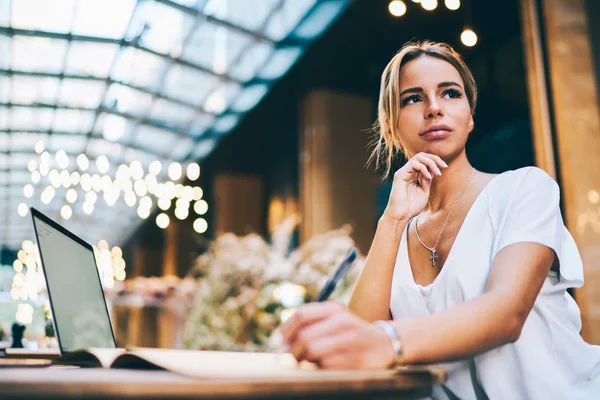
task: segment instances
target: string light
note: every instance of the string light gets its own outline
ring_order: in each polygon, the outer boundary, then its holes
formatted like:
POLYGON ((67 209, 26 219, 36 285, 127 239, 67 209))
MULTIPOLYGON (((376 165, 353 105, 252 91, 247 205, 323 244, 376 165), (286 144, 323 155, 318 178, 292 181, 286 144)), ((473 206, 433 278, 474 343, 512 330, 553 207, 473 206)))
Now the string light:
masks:
POLYGON ((112 186, 112 182, 111 177, 107 175, 103 175, 101 178, 101 190, 105 192, 107 192, 111 190, 112 186))
POLYGON ((124 196, 125 203, 130 207, 134 207, 137 201, 137 199, 134 192, 130 191, 128 192, 126 192, 124 196))
POLYGON ((28 212, 28 208, 26 204, 24 203, 20 203, 18 206, 18 213, 21 217, 25 217, 26 216, 28 212))
POLYGON ((88 169, 89 165, 89 161, 86 155, 85 154, 81 154, 77 156, 76 162, 80 170, 85 171, 88 169))
POLYGON ((182 195, 184 187, 182 184, 176 184, 175 187, 175 197, 180 198, 182 197, 182 195))
MULTIPOLYGON (((80 154, 74 158, 76 170, 69 170, 69 156, 65 150, 59 149, 54 155, 58 169, 50 169, 50 152, 44 151, 43 142, 38 147, 39 160, 31 159, 28 164, 32 183, 28 183, 23 186, 24 199, 32 198, 36 189, 34 184, 39 184, 46 177, 45 187, 40 194, 40 199, 43 204, 50 204, 62 187, 68 190, 59 192, 68 204, 63 204, 59 211, 62 218, 70 219, 76 209, 75 205, 80 197, 84 199, 81 208, 84 214, 92 215, 100 193, 108 206, 115 206, 122 192, 125 204, 130 207, 137 207, 137 216, 146 220, 151 214, 154 201, 150 196, 155 198, 160 209, 165 212, 174 206, 175 217, 184 220, 190 215, 190 203, 200 201, 203 196, 203 190, 196 186, 184 185, 178 181, 186 176, 191 182, 200 178, 200 166, 196 163, 182 164, 175 161, 168 165, 167 172, 169 179, 164 182, 158 182, 157 177, 164 167, 159 160, 152 161, 148 167, 148 174, 144 173, 144 167, 140 161, 134 160, 129 164, 119 165, 113 178, 109 173, 111 169, 109 158, 103 154, 92 160, 100 173, 91 174, 87 172, 91 162, 85 154, 80 154), (79 193, 79 186, 84 193, 79 193)), ((17 206, 20 215, 25 216, 29 209, 25 202, 17 206)), ((208 207, 206 201, 193 205, 204 214, 208 207)), ((165 214, 157 220, 164 226, 169 226, 164 217, 169 215, 165 214)), ((201 229, 206 222, 195 222, 201 229)))
POLYGON ((63 150, 58 150, 56 154, 55 153, 55 158, 58 165, 61 169, 65 169, 68 167, 69 163, 69 159, 65 151, 63 150))
MULTIPOLYGON (((14 300, 20 299, 24 301, 29 300, 36 300, 38 296, 45 288, 45 283, 43 275, 41 272, 39 258, 35 244, 29 240, 25 240, 21 245, 22 249, 18 253, 18 259, 13 262, 13 267, 15 274, 12 281, 11 296, 14 300), (23 273, 25 265, 28 269, 23 273)), ((24 320, 23 315, 16 317, 18 321, 24 320)), ((22 310, 18 310, 16 314, 24 314, 22 310)))
POLYGON ((135 179, 133 180, 138 180, 143 178, 144 173, 142 163, 136 160, 132 162, 131 161, 129 168, 131 174, 131 178, 135 179))
POLYGON ((182 174, 182 169, 181 164, 177 163, 178 162, 174 162, 169 165, 168 170, 168 175, 171 180, 176 181, 180 179, 182 174))
POLYGON ((200 174, 200 168, 198 164, 196 163, 192 163, 187 166, 187 177, 192 181, 194 181, 199 178, 200 174))
POLYGON ((199 215, 205 215, 208 210, 208 203, 204 200, 199 200, 194 203, 194 211, 199 215))
POLYGON ((60 178, 62 186, 66 187, 64 188, 68 188, 72 185, 71 176, 67 170, 64 170, 60 172, 60 178))
POLYGON ((17 310, 15 317, 16 321, 24 325, 27 325, 32 323, 33 319, 33 308, 30 304, 24 303, 18 305, 17 310))
POLYGON ((164 213, 161 213, 157 215, 156 219, 156 223, 159 228, 166 229, 169 225, 170 221, 168 215, 164 213))
POLYGON ((45 177, 46 176, 48 175, 49 171, 49 164, 47 163, 42 163, 40 166, 40 175, 45 177))
POLYGON ((126 276, 125 268, 126 264, 123 258, 122 250, 117 246, 115 246, 109 250, 109 245, 105 240, 101 240, 96 247, 94 245, 94 251, 97 262, 98 270, 103 286, 109 288, 114 287, 115 280, 119 281, 123 281, 126 276))
POLYGON ((138 197, 142 197, 146 195, 147 193, 147 187, 145 181, 140 179, 141 180, 136 180, 133 186, 134 188, 135 193, 138 197))
POLYGON ((460 0, 445 0, 445 6, 450 10, 454 11, 459 9, 461 5, 461 4, 460 0))
POLYGON ((97 200, 97 196, 96 192, 92 191, 90 191, 85 194, 85 201, 90 202, 88 203, 94 204, 97 200))
POLYGON ((29 172, 34 172, 37 168, 37 164, 36 160, 30 160, 28 164, 28 168, 29 172))
POLYGON ((206 232, 208 227, 208 225, 205 219, 201 218, 197 218, 194 222, 193 224, 193 228, 196 232, 201 234, 206 232))
POLYGON ((169 209, 171 205, 171 200, 165 197, 161 197, 160 199, 159 197, 157 204, 160 209, 165 211, 169 209))
POLYGON ((189 209, 184 207, 177 207, 174 212, 175 216, 179 219, 181 220, 185 220, 188 217, 189 213, 189 209))
POLYGON ((56 170, 54 169, 49 172, 48 177, 50 182, 53 187, 57 189, 61 186, 62 182, 61 183, 60 173, 56 170))
POLYGON ((165 197, 166 197, 172 200, 174 198, 175 198, 176 193, 175 192, 175 185, 173 182, 169 181, 165 183, 164 187, 164 191, 165 197))
POLYGON ((175 207, 178 208, 189 208, 189 201, 183 198, 179 198, 175 203, 175 207))
POLYGON ((67 190, 65 197, 68 202, 72 204, 76 202, 78 196, 76 190, 72 189, 67 190))
POLYGON ((91 191, 92 190, 92 186, 91 177, 89 174, 85 173, 81 175, 80 181, 80 185, 83 190, 87 192, 91 191))
POLYGON ((472 29, 466 28, 462 32, 461 36, 461 40, 464 45, 470 47, 474 47, 477 42, 478 39, 476 34, 472 29))
POLYGON ((146 219, 149 217, 150 213, 150 209, 148 208, 143 207, 140 205, 137 210, 138 216, 142 219, 146 219))
POLYGON ((93 174, 91 178, 92 189, 96 192, 100 192, 102 189, 102 180, 99 174, 93 174))
POLYGON ((35 145, 35 152, 39 154, 41 154, 44 150, 44 142, 42 141, 38 141, 35 145))
POLYGON ((390 2, 388 7, 390 14, 396 17, 404 16, 407 10, 406 4, 402 1, 398 0, 395 0, 390 2))
POLYGON ((86 201, 82 204, 82 209, 85 214, 90 215, 93 213, 94 209, 94 204, 86 201))
POLYGON ((27 198, 31 198, 32 197, 34 193, 34 189, 32 185, 30 184, 26 184, 23 189, 24 196, 27 198))
POLYGON ((421 5, 425 10, 430 11, 434 10, 437 8, 438 4, 437 0, 421 0, 421 5))
POLYGON ((51 202, 55 195, 55 190, 52 186, 48 186, 42 191, 41 196, 41 200, 44 204, 48 204, 51 202))
POLYGON ((105 174, 107 173, 110 167, 110 164, 107 157, 103 155, 100 155, 96 160, 96 164, 98 169, 100 173, 105 174))
POLYGON ((80 172, 75 171, 73 172, 72 172, 70 177, 73 185, 77 185, 80 183, 80 179, 81 177, 79 173, 80 172))
POLYGON ((60 210, 60 214, 63 219, 67 220, 71 218, 72 214, 72 210, 70 206, 68 205, 63 205, 60 210))
POLYGON ((148 169, 150 173, 157 176, 160 174, 162 167, 160 161, 156 161, 151 162, 148 169))

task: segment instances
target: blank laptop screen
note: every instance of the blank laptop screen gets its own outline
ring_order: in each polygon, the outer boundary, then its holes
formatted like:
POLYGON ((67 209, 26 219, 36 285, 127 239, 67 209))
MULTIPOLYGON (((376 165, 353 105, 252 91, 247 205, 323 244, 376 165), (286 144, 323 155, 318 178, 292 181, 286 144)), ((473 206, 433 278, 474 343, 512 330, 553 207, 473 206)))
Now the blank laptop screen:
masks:
POLYGON ((39 247, 52 307, 54 320, 61 351, 65 352, 92 347, 114 348, 116 346, 92 248, 85 246, 34 215, 33 218, 36 229, 39 247))

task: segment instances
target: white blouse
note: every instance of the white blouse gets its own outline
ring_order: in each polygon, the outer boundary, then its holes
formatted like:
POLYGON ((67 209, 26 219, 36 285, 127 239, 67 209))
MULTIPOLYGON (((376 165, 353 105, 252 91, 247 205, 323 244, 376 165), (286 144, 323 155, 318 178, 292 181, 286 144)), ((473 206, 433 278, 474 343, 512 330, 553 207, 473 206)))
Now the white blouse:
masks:
POLYGON ((556 251, 560 264, 559 273, 550 272, 516 342, 504 345, 452 365, 446 383, 434 388, 433 399, 505 399, 510 400, 529 399, 533 400, 566 399, 600 399, 600 346, 589 345, 580 337, 581 321, 579 308, 566 289, 573 287, 581 287, 583 283, 583 268, 582 261, 574 240, 564 225, 559 206, 559 188, 555 181, 540 168, 528 167, 505 172, 493 178, 480 193, 468 212, 440 273, 432 283, 424 287, 415 283, 410 266, 407 249, 407 228, 403 234, 394 271, 390 309, 394 319, 435 314, 479 296, 483 293, 496 254, 506 246, 519 242, 537 242, 556 251))

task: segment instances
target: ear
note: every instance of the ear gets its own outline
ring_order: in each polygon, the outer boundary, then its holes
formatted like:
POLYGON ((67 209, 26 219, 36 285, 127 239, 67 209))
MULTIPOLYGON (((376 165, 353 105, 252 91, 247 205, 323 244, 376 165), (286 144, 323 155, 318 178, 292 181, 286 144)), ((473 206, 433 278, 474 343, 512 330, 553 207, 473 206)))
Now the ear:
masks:
POLYGON ((469 134, 473 131, 474 127, 474 121, 472 115, 471 115, 468 125, 468 134, 469 134))

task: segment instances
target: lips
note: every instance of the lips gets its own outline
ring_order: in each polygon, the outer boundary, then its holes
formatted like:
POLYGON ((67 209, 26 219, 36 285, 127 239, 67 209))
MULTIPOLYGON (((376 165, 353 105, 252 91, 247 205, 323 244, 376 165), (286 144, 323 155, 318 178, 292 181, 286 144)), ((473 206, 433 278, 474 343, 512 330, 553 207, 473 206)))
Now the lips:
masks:
POLYGON ((435 124, 428 127, 421 132, 419 136, 426 140, 437 140, 444 139, 449 136, 450 136, 452 132, 452 128, 447 125, 443 124, 435 124))

